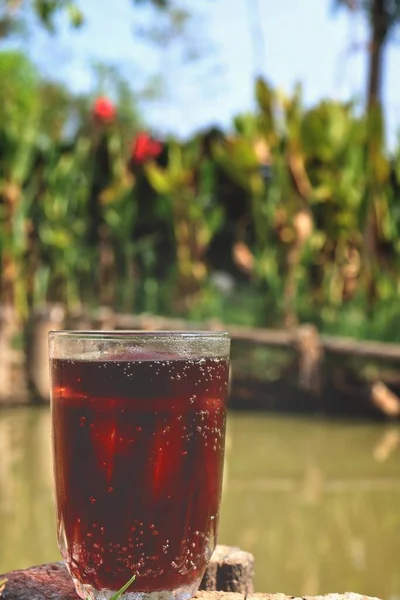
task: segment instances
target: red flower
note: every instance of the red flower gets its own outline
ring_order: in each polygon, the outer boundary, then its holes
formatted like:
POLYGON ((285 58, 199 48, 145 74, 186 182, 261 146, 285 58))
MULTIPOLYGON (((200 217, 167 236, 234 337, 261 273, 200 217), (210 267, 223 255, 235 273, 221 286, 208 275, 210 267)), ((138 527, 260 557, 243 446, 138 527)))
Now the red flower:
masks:
POLYGON ((93 108, 93 115, 99 122, 104 123, 109 123, 113 121, 116 115, 116 109, 113 103, 106 97, 98 97, 95 101, 93 108))
POLYGON ((153 140, 146 132, 142 132, 137 135, 134 141, 132 148, 131 156, 134 163, 139 164, 143 164, 148 160, 153 159, 158 157, 162 150, 162 145, 159 141, 153 140))

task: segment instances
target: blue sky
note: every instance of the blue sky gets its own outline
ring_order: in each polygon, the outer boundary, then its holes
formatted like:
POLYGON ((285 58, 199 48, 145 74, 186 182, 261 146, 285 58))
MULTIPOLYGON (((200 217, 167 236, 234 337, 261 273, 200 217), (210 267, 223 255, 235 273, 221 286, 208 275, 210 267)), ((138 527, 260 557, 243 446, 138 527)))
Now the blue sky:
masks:
MULTIPOLYGON (((366 62, 364 49, 367 41, 367 32, 362 18, 351 17, 343 11, 333 13, 330 0, 208 0, 185 1, 193 7, 199 17, 187 31, 195 42, 200 41, 205 50, 203 60, 183 65, 179 58, 179 47, 169 46, 155 51, 134 36, 134 24, 149 21, 150 12, 132 5, 132 0, 122 0, 112 3, 108 0, 82 0, 81 5, 87 17, 86 27, 79 31, 73 31, 61 23, 59 35, 52 39, 42 31, 35 32, 33 39, 33 57, 47 73, 66 82, 74 89, 80 91, 89 90, 93 84, 91 64, 96 61, 120 65, 135 89, 143 87, 152 75, 162 72, 168 84, 161 101, 143 103, 144 115, 154 129, 162 133, 171 132, 184 136, 208 124, 228 125, 234 114, 252 108, 254 74, 259 71, 277 87, 289 93, 297 81, 302 82, 305 102, 310 105, 323 97, 346 99, 355 98, 363 101, 366 62), (256 53, 249 28, 249 7, 257 5, 259 9, 258 21, 262 29, 265 47, 256 53)), ((389 136, 392 140, 400 125, 400 46, 392 45, 387 55, 384 94, 389 136)))

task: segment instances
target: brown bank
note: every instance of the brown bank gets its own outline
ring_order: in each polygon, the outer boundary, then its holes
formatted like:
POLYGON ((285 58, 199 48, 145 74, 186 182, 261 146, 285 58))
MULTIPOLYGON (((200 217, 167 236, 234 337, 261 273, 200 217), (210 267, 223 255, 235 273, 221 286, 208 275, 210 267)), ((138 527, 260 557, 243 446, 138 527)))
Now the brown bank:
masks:
POLYGON ((289 330, 250 329, 238 326, 227 326, 215 321, 192 323, 184 320, 144 315, 127 315, 115 313, 109 309, 100 309, 94 314, 67 315, 63 306, 54 305, 32 313, 22 332, 12 311, 0 306, 0 405, 41 404, 49 401, 47 334, 50 329, 127 329, 148 330, 227 329, 232 337, 232 374, 230 407, 242 409, 261 409, 266 411, 297 414, 318 414, 344 417, 399 420, 400 416, 400 345, 321 336, 314 326, 305 324, 289 330), (20 336, 19 349, 15 340, 20 336))
MULTIPOLYGON (((217 546, 206 572, 201 585, 201 590, 195 597, 200 600, 298 600, 293 596, 287 596, 283 594, 266 594, 254 593, 253 586, 254 559, 252 555, 239 549, 225 546, 217 546)), ((63 563, 51 563, 23 570, 14 571, 0 576, 0 580, 4 578, 7 580, 2 596, 2 600, 78 600, 70 577, 63 563)), ((353 593, 347 593, 303 598, 300 600, 370 600, 369 597, 353 593)))

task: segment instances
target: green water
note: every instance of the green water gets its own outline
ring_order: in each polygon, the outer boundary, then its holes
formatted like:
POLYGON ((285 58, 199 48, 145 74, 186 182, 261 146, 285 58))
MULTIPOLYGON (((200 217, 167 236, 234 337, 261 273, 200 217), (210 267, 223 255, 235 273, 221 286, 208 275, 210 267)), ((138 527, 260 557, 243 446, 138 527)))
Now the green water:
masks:
MULTIPOLYGON (((240 546, 256 555, 256 591, 275 592, 280 591, 295 595, 352 591, 392 600, 400 594, 400 426, 349 423, 273 417, 267 415, 231 413, 229 420, 226 471, 219 538, 221 542, 240 546)), ((55 537, 49 414, 47 410, 30 409, 4 410, 0 410, 0 572, 58 559, 55 537)))

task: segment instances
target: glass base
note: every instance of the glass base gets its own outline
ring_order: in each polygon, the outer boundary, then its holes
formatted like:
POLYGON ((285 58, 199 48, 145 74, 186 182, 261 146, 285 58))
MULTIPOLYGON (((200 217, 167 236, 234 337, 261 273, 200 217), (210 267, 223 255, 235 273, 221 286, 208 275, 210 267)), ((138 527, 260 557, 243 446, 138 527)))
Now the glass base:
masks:
MULTIPOLYGON (((199 588, 201 581, 201 577, 194 581, 191 585, 184 586, 173 590, 156 590, 151 592, 138 590, 133 592, 126 592, 121 595, 119 600, 188 600, 196 594, 199 588)), ((105 589, 97 590, 90 585, 81 583, 73 577, 75 588, 78 595, 84 600, 109 600, 116 594, 116 590, 111 590, 105 589)))

